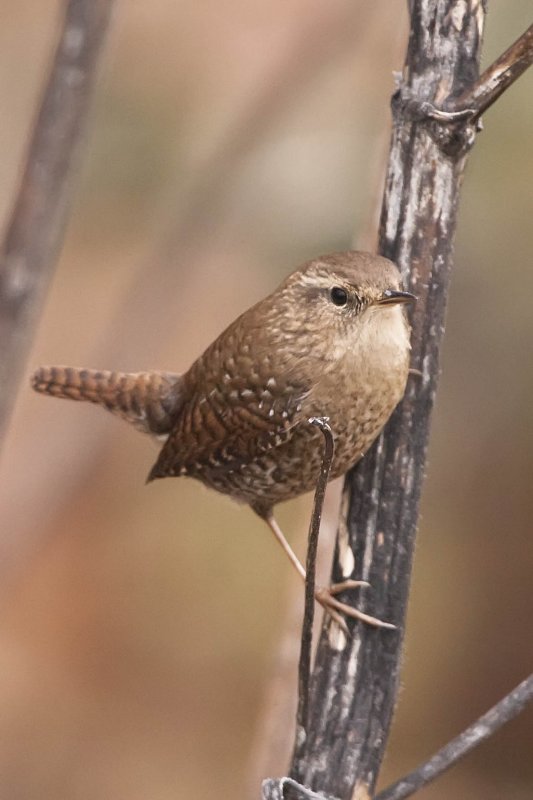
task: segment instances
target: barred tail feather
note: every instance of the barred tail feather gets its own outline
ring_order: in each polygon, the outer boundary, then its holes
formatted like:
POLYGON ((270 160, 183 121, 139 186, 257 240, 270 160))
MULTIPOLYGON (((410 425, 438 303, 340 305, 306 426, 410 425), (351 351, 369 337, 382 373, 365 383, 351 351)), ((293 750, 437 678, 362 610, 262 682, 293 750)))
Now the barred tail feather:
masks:
POLYGON ((169 432, 180 407, 182 398, 182 378, 178 374, 158 372, 127 373, 57 366, 38 368, 31 377, 31 384, 35 391, 57 397, 95 403, 118 415, 143 432, 159 435, 169 432))

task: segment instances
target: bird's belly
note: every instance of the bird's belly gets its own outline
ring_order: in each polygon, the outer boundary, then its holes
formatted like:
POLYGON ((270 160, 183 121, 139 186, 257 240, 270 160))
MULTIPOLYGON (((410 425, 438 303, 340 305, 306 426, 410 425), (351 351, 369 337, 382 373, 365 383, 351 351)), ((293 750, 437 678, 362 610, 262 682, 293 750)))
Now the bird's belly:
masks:
POLYGON ((329 407, 323 407, 314 400, 306 404, 304 420, 295 427, 287 440, 258 457, 230 468, 207 467, 195 476, 207 485, 242 502, 266 508, 314 489, 320 472, 324 449, 324 440, 321 432, 306 421, 311 416, 328 416, 335 443, 335 454, 330 475, 332 479, 345 473, 364 455, 383 427, 403 392, 389 390, 369 396, 360 391, 350 405, 343 402, 341 409, 329 403, 329 407))

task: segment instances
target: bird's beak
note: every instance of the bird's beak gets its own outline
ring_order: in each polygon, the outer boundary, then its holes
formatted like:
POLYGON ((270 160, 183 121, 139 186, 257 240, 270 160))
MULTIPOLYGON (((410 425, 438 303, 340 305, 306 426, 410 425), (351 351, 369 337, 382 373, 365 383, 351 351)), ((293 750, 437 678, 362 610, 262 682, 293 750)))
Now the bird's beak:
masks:
POLYGON ((380 299, 378 299, 376 304, 379 306, 414 303, 417 301, 417 297, 410 292, 395 290, 385 290, 380 299))

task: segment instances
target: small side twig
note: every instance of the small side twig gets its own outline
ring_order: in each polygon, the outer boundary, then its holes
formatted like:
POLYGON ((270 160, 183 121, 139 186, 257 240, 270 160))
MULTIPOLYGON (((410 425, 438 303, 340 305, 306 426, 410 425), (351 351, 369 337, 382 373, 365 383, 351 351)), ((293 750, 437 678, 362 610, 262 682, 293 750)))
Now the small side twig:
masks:
POLYGON ((403 800, 432 781, 456 763, 469 752, 495 733, 498 729, 521 713, 528 704, 533 701, 533 673, 462 733, 442 748, 427 761, 413 771, 378 794, 374 800, 403 800))
POLYGON ((320 473, 316 487, 309 530, 306 564, 305 599, 298 673, 298 698, 295 753, 305 744, 308 720, 309 696, 309 686, 311 670, 311 655, 315 600, 315 578, 318 540, 323 507, 326 490, 334 454, 334 440, 332 431, 327 417, 314 417, 309 419, 309 423, 319 427, 324 437, 324 451, 320 473))
POLYGON ((498 59, 481 74, 479 78, 457 97, 445 104, 446 111, 451 115, 465 113, 469 116, 470 123, 478 119, 525 70, 533 64, 533 24, 498 58, 498 59))

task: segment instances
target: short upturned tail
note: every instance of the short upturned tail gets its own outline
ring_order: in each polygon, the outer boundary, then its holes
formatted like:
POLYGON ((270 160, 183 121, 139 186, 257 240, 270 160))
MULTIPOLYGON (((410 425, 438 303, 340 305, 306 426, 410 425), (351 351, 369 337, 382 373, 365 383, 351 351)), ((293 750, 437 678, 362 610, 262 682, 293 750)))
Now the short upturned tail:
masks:
POLYGON ((87 401, 100 405, 134 425, 138 429, 147 433, 162 435, 170 431, 181 404, 182 396, 182 378, 178 374, 157 372, 127 373, 57 366, 52 367, 41 367, 34 372, 31 379, 31 385, 36 391, 56 397, 87 401))

